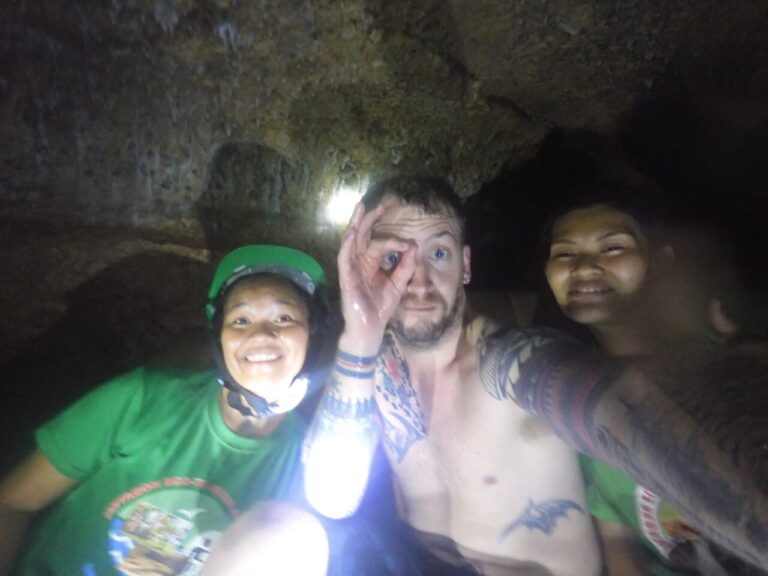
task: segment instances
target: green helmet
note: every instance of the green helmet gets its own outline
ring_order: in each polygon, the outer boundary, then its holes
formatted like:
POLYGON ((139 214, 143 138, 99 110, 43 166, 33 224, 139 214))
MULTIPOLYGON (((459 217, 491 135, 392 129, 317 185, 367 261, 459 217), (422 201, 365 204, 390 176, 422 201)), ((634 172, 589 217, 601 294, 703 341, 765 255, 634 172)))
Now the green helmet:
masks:
POLYGON ((310 296, 314 295, 319 288, 325 285, 325 273, 317 261, 303 252, 286 247, 266 245, 251 245, 238 248, 226 255, 220 263, 216 271, 209 291, 206 313, 210 323, 216 310, 215 300, 236 281, 245 276, 260 273, 268 273, 282 276, 290 280, 310 296))

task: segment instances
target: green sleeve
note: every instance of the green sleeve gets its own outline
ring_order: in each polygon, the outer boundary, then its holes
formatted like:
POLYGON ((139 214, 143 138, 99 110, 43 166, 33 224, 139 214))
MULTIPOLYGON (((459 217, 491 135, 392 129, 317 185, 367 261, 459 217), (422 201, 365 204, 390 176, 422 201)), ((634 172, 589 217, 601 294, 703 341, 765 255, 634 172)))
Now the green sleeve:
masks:
POLYGON ((634 507, 633 498, 635 483, 619 471, 595 459, 581 455, 580 463, 585 483, 588 507, 591 514, 597 518, 608 522, 625 525, 634 525, 627 515, 634 515, 634 507))
POLYGON ((116 378, 90 392, 36 431, 36 440, 39 448, 60 472, 72 478, 81 479, 91 474, 109 459, 120 455, 120 432, 131 424, 141 412, 144 391, 145 369, 138 368, 116 378))

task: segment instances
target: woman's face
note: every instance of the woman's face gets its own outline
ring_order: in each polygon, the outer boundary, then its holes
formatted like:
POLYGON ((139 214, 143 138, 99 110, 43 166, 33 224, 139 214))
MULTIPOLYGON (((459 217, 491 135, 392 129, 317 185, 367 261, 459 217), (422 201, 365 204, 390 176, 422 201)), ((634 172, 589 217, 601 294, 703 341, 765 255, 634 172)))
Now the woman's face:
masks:
POLYGON ((545 270, 548 283, 561 310, 571 319, 581 324, 594 325, 620 322, 635 313, 649 273, 651 261, 648 239, 637 221, 630 214, 599 204, 574 210, 559 218, 553 226, 550 253, 545 270))
POLYGON ((241 279, 228 293, 223 306, 223 320, 221 338, 223 356, 230 374, 240 385, 269 402, 277 401, 283 396, 304 364, 309 342, 309 311, 298 291, 288 280, 275 276, 258 275, 241 279))

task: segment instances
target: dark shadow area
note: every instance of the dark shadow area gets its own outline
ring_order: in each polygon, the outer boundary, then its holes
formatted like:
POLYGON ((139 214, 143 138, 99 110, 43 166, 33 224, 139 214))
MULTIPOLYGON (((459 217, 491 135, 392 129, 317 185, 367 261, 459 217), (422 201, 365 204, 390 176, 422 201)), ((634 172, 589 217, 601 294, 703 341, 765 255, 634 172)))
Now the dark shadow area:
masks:
POLYGON ((754 290, 768 290, 768 269, 764 255, 768 245, 768 119, 768 106, 738 97, 712 96, 693 97, 675 92, 650 102, 641 103, 618 122, 617 137, 627 157, 637 169, 648 175, 666 191, 670 207, 670 223, 683 229, 690 228, 716 231, 725 246, 731 263, 743 274, 742 281, 754 290))
POLYGON ((600 160, 609 144, 598 134, 586 131, 567 131, 556 129, 547 135, 533 159, 520 165, 504 168, 499 175, 467 199, 467 240, 472 249, 472 281, 469 287, 474 290, 536 290, 541 284, 542 249, 539 242, 541 228, 547 216, 557 204, 558 199, 564 198, 571 189, 596 180, 600 174, 600 160))
MULTIPOLYGON (((469 242, 473 249, 473 289, 531 289, 540 285, 542 254, 539 243, 540 232, 547 215, 576 188, 603 179, 620 181, 658 191, 670 221, 688 224, 699 221, 719 227, 742 243, 750 241, 756 246, 768 247, 768 140, 768 107, 734 98, 694 97, 674 93, 640 104, 618 121, 615 137, 607 137, 590 131, 556 128, 543 140, 534 158, 522 164, 507 167, 467 200, 469 242)), ((752 268, 765 269, 762 262, 753 261, 752 268)))
POLYGON ((296 195, 296 191, 305 189, 308 178, 306 167, 302 165, 294 167, 278 152, 256 143, 228 143, 220 148, 215 154, 211 164, 209 181, 197 203, 196 212, 205 234, 207 248, 223 254, 241 245, 265 243, 285 244, 284 237, 300 235, 296 224, 306 204, 296 195))
MULTIPOLYGON (((768 291, 768 269, 764 255, 768 245, 768 122, 768 109, 736 99, 692 98, 678 93, 639 104, 617 123, 616 136, 608 137, 586 130, 553 129, 542 142, 534 158, 522 164, 507 167, 467 200, 467 236, 472 249, 473 274, 470 291, 533 292, 539 296, 534 323, 553 326, 582 338, 587 336, 584 329, 566 320, 559 311, 546 284, 543 271, 547 248, 542 242, 542 230, 549 215, 578 188, 601 180, 620 181, 648 192, 672 231, 716 232, 730 269, 737 271, 740 289, 763 295, 768 291)), ((680 245, 682 259, 694 259, 690 246, 680 245)))
POLYGON ((590 130, 554 128, 543 140, 533 158, 525 162, 503 168, 497 177, 487 183, 475 194, 467 198, 467 237, 472 248, 473 275, 471 287, 475 289, 503 289, 530 290, 539 286, 544 253, 540 240, 542 228, 548 216, 577 189, 600 180, 620 180, 635 185, 642 185, 646 179, 627 163, 613 139, 590 130))
POLYGON ((209 264, 194 259, 163 252, 146 252, 127 258, 105 269, 79 286, 68 296, 68 312, 54 327, 27 344, 23 350, 0 367, 2 378, 1 400, 3 408, 2 427, 2 468, 3 472, 33 447, 34 429, 95 386, 128 369, 144 363, 158 363, 188 366, 211 366, 205 327, 204 303, 212 270, 209 264))
POLYGON ((640 103, 617 123, 617 137, 627 157, 638 169, 652 178, 670 192, 671 196, 690 205, 714 207, 726 204, 740 204, 746 199, 762 197, 764 202, 768 196, 768 164, 765 160, 768 156, 768 105, 741 98, 711 95, 694 97, 684 93, 671 93, 654 100, 640 103))
MULTIPOLYGON (((532 160, 504 168, 496 178, 486 184, 475 194, 467 198, 467 240, 472 249, 472 280, 469 286, 470 295, 480 293, 485 300, 487 292, 506 293, 511 304, 519 306, 524 303, 519 294, 532 294, 537 302, 526 306, 536 309, 525 311, 524 317, 532 316, 533 323, 552 326, 582 338, 585 334, 584 329, 568 321, 559 311, 546 284, 543 268, 548 248, 542 242, 542 229, 550 214, 577 189, 602 179, 643 180, 625 164, 613 140, 590 130, 568 130, 556 128, 547 135, 532 160)), ((518 311, 511 316, 522 317, 518 311)))

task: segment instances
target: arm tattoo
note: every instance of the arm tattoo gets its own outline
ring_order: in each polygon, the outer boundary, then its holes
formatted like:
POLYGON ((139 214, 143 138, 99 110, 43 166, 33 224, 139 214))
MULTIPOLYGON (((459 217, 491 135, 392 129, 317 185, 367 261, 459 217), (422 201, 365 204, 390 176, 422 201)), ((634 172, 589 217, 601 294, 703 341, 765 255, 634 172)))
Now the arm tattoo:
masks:
MULTIPOLYGON (((676 446, 672 440, 658 434, 658 430, 662 430, 665 423, 659 422, 653 435, 659 437, 659 466, 672 471, 682 462, 686 462, 687 475, 675 482, 676 492, 683 491, 691 495, 694 501, 706 502, 718 510, 720 517, 731 522, 738 522, 743 511, 739 497, 728 483, 718 478, 709 467, 705 458, 700 454, 699 458, 691 458, 692 452, 698 452, 695 445, 676 446)), ((662 485, 638 463, 631 450, 621 442, 605 427, 599 427, 597 433, 600 443, 617 467, 626 473, 642 486, 661 496, 671 502, 680 502, 669 495, 671 484, 662 485)), ((755 543, 768 541, 768 528, 757 516, 751 516, 746 522, 748 531, 755 543)), ((706 536, 729 550, 739 550, 740 546, 710 523, 706 536)), ((699 527, 708 525, 695 508, 679 504, 675 504, 693 525, 699 527)), ((649 421, 661 419, 652 414, 649 421)), ((760 562, 756 559, 751 559, 755 564, 760 562)))
POLYGON ((354 434, 370 445, 375 446, 379 440, 381 428, 381 417, 374 398, 352 401, 340 398, 335 393, 339 390, 340 384, 337 375, 330 375, 329 392, 323 396, 306 438, 305 449, 311 447, 317 437, 330 437, 354 434))
POLYGON ((516 399, 515 385, 519 379, 522 367, 531 357, 534 350, 550 342, 550 338, 538 331, 526 330, 512 330, 500 336, 489 334, 486 327, 482 333, 478 346, 482 385, 488 394, 498 400, 509 398, 516 399))
POLYGON ((497 400, 512 399, 524 409, 537 415, 547 422, 560 437, 581 452, 592 455, 602 453, 596 445, 591 423, 592 414, 605 389, 616 377, 616 368, 623 369, 624 364, 597 364, 596 358, 575 341, 549 329, 514 329, 502 334, 484 334, 478 347, 482 383, 485 390, 497 400))
POLYGON ((376 379, 376 389, 386 406, 390 407, 384 420, 384 445, 401 462, 413 444, 426 436, 423 413, 416 393, 411 382, 407 365, 391 336, 387 333, 376 367, 380 379, 376 379))
POLYGON ((740 375, 746 384, 739 389, 750 404, 761 406, 768 404, 760 394, 768 380, 764 364, 760 369, 712 360, 701 363, 697 374, 679 361, 671 364, 679 373, 628 370, 628 360, 599 359, 551 332, 532 330, 518 331, 485 337, 478 349, 483 388, 497 400, 513 399, 524 409, 539 416, 551 426, 557 435, 582 453, 589 454, 620 468, 637 482, 671 502, 713 540, 758 565, 768 549, 768 526, 763 508, 747 505, 742 480, 766 494, 765 476, 758 473, 765 458, 753 458, 765 441, 764 427, 754 419, 747 432, 741 434, 737 422, 757 409, 743 409, 733 397, 709 399, 705 404, 699 397, 733 383, 740 375), (715 460, 713 448, 727 461, 715 460), (600 406, 601 421, 594 419, 600 406))
POLYGON ((510 374, 519 373, 520 364, 529 358, 532 344, 523 331, 511 333, 503 339, 503 345, 500 339, 493 341, 484 328, 478 347, 478 351, 481 369, 481 383, 486 392, 495 399, 500 400, 508 398, 514 399, 513 380, 510 374))
POLYGON ((381 436, 381 418, 369 386, 357 391, 354 386, 345 395, 342 379, 335 371, 331 376, 327 388, 303 442, 302 458, 304 469, 304 492, 308 503, 320 513, 335 518, 350 516, 358 508, 366 488, 371 464, 381 436))
MULTIPOLYGON (((334 420, 362 420, 377 416, 378 412, 374 398, 365 399, 360 401, 351 401, 343 400, 332 394, 326 394, 323 398, 320 408, 325 416, 334 420)), ((340 383, 338 377, 331 375, 330 391, 339 391, 340 383)))

